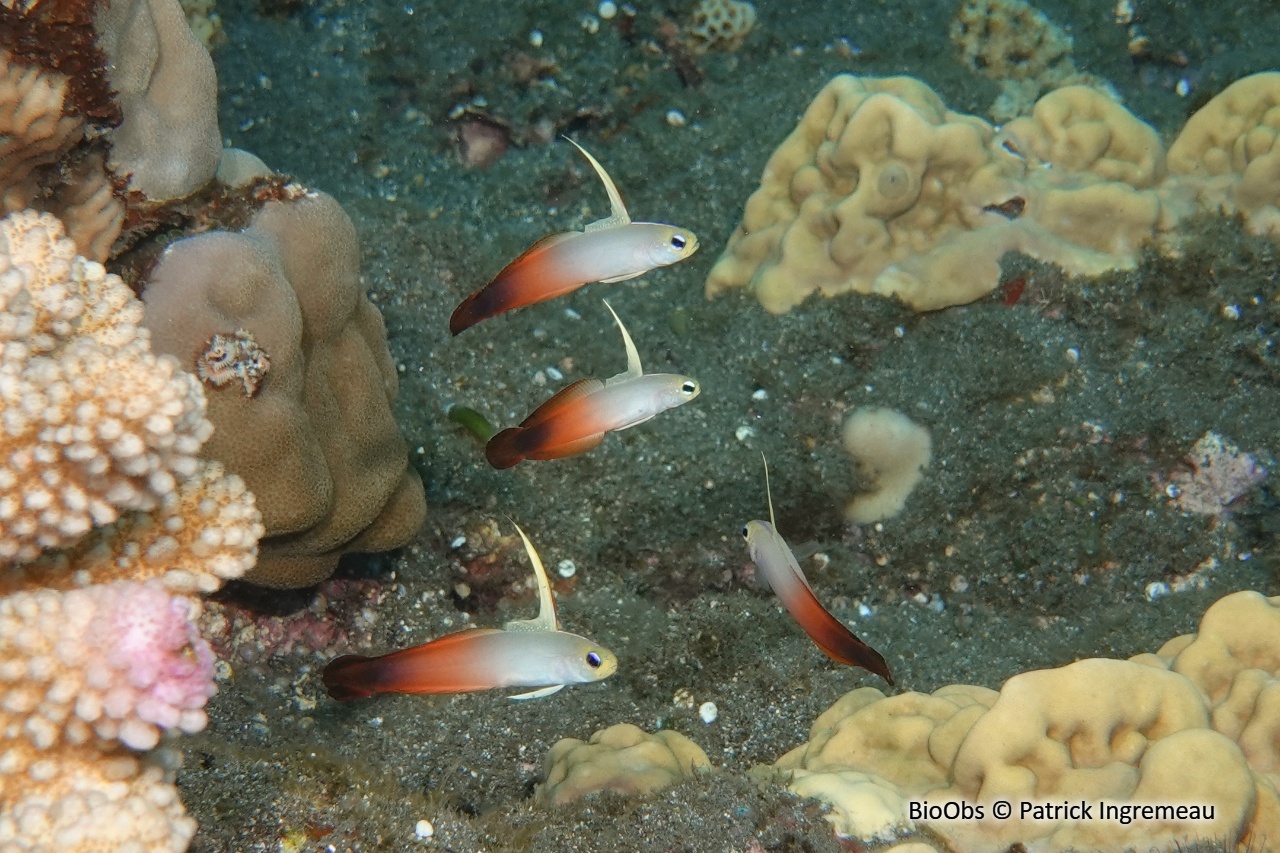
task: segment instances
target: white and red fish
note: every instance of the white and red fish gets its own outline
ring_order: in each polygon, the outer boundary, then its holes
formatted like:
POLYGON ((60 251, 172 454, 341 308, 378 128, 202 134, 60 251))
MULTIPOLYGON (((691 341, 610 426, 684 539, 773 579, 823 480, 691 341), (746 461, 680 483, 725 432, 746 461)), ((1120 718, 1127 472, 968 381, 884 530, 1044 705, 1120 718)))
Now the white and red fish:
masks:
POLYGON ((556 692, 567 684, 599 681, 617 672, 617 657, 587 638, 561 630, 546 571, 533 545, 523 531, 516 525, 531 561, 539 587, 539 613, 534 619, 508 622, 504 628, 475 628, 453 633, 418 646, 375 657, 343 655, 328 663, 321 678, 333 699, 346 700, 386 693, 433 694, 470 692, 499 688, 536 688, 511 699, 537 698, 556 692))
POLYGON ((632 221, 613 181, 595 158, 575 142, 568 140, 586 157, 605 185, 611 205, 611 215, 588 225, 581 231, 557 232, 539 240, 504 267, 492 281, 466 298, 454 311, 450 319, 450 330, 453 336, 486 319, 508 311, 554 298, 594 282, 612 283, 638 277, 653 269, 675 263, 692 255, 699 248, 696 236, 688 230, 663 224, 632 221))
POLYGON ((625 429, 645 422, 662 412, 690 401, 700 394, 700 384, 690 377, 674 374, 644 374, 635 345, 617 313, 605 302, 622 333, 628 361, 627 370, 605 381, 590 377, 571 384, 543 403, 518 426, 501 430, 486 443, 486 457, 493 467, 501 469, 511 467, 526 459, 545 460, 567 457, 588 451, 602 442, 607 432, 625 429))
POLYGON ((860 639, 824 607, 813 592, 791 549, 776 530, 771 497, 768 486, 767 461, 765 471, 770 521, 754 520, 747 523, 742 530, 753 563, 787 609, 821 651, 834 660, 845 665, 861 667, 883 678, 892 686, 894 681, 888 666, 881 654, 860 639))

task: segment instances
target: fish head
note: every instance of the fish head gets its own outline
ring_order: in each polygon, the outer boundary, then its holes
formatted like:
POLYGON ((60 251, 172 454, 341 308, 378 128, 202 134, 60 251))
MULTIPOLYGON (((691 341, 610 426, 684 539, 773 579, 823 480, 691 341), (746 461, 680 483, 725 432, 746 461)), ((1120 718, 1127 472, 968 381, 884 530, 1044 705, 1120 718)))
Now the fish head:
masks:
POLYGON ((701 387, 699 382, 691 377, 675 374, 648 374, 643 378, 654 380, 658 387, 654 391, 657 403, 656 410, 663 411, 680 406, 695 399, 700 393, 701 387))
POLYGON ((559 632, 567 643, 559 662, 562 669, 559 680, 565 683, 587 683, 602 680, 615 674, 618 668, 618 660, 614 653, 587 638, 564 632, 559 632))
POLYGON ((757 556, 765 543, 776 543, 780 538, 771 523, 763 520, 753 520, 746 523, 742 528, 741 533, 746 543, 752 559, 758 563, 757 556))
POLYGON ((696 235, 685 229, 672 226, 662 225, 651 229, 652 239, 646 249, 651 267, 667 266, 681 261, 689 257, 697 251, 699 245, 696 235))

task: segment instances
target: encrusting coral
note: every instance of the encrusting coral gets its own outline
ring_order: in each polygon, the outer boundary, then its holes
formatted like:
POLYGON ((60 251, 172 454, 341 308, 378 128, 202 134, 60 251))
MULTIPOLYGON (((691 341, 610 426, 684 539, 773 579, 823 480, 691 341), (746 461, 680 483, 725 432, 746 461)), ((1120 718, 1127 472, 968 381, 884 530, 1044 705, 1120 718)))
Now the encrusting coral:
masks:
POLYGON ((1095 162, 1133 156, 1154 133, 1131 116, 1096 106, 1092 92, 1077 88, 1056 91, 1036 124, 1022 126, 1048 159, 1035 163, 1033 146, 1023 145, 980 119, 951 112, 931 89, 913 78, 861 78, 841 74, 828 84, 806 111, 798 127, 768 159, 759 189, 748 199, 742 221, 708 276, 705 290, 709 298, 733 287, 748 286, 768 311, 781 314, 816 290, 828 296, 849 291, 896 296, 918 311, 967 303, 994 289, 1000 278, 999 257, 1014 250, 1059 264, 1074 274, 1092 274, 1133 265, 1144 238, 1149 239, 1162 212, 1159 199, 1123 170, 1095 162), (1051 167, 1068 156, 1075 169, 1067 178, 1051 167), (1108 228, 1097 226, 1099 206, 1106 204, 1108 228), (1072 106, 1077 100, 1090 106, 1086 112, 1072 106))
POLYGON ((1246 845, 1280 837, 1280 762, 1276 745, 1280 722, 1280 599, 1243 591, 1222 598, 1206 612, 1197 634, 1171 639, 1157 652, 1128 660, 1086 659, 1055 669, 1028 672, 1010 678, 998 693, 979 687, 952 684, 929 695, 912 692, 887 697, 871 687, 849 693, 815 721, 808 740, 774 764, 795 792, 824 799, 834 807, 830 819, 844 836, 889 839, 910 828, 927 828, 952 849, 1001 852, 1017 844, 1032 850, 1121 850, 1204 839, 1246 845), (1119 806, 1136 803, 1213 807, 1213 815, 1154 813, 1126 822, 1101 815, 1102 801, 1119 806), (1020 815, 1018 803, 1057 803, 1092 802, 1093 819, 1020 815), (953 817, 910 817, 908 801, 958 805, 953 817), (1015 803, 1013 816, 998 820, 990 810, 997 799, 1015 803), (959 819, 961 803, 984 808, 986 814, 959 819))
POLYGON ((1280 233, 1279 74, 1269 73, 1238 80, 1194 115, 1166 155, 1157 134, 1103 91, 1081 85, 1056 89, 1038 100, 1031 113, 997 129, 981 119, 950 112, 932 90, 915 79, 837 76, 817 95, 796 128, 767 161, 759 188, 748 198, 742 220, 705 282, 708 298, 738 286, 750 288, 768 311, 783 313, 815 291, 828 296, 849 292, 894 296, 919 312, 967 303, 995 289, 1000 280, 1000 257, 1011 250, 1056 264, 1075 276, 1133 267, 1144 246, 1172 241, 1177 223, 1199 206, 1242 213, 1255 233, 1280 233))
POLYGON ((755 25, 757 13, 753 5, 745 0, 700 0, 690 14, 690 22, 684 28, 686 39, 695 53, 705 53, 712 50, 732 51, 740 47, 755 25))
POLYGON ((1020 0, 966 0, 960 6, 949 30, 951 39, 966 64, 973 70, 999 82, 1003 90, 991 108, 992 119, 1001 122, 1022 114, 1044 90, 1070 85, 1090 84, 1094 82, 1090 77, 1077 71, 1072 56, 1073 41, 1071 36, 1039 10, 1020 0))
POLYGON ((704 751, 684 735, 669 729, 650 734, 631 724, 621 723, 595 732, 588 741, 567 737, 553 745, 544 761, 545 782, 536 790, 537 801, 545 805, 562 805, 602 791, 610 791, 630 795, 641 795, 658 791, 693 775, 697 770, 710 768, 710 763, 704 751))
POLYGON ((199 604, 181 593, 213 590, 253 564, 262 527, 251 496, 237 477, 196 456, 211 431, 199 382, 178 369, 174 358, 152 354, 140 304, 120 279, 78 254, 55 217, 26 210, 0 221, 0 485, 0 846, 6 850, 184 850, 195 828, 172 785, 178 755, 162 746, 165 737, 204 728, 204 705, 214 691, 212 651, 193 625, 199 604))

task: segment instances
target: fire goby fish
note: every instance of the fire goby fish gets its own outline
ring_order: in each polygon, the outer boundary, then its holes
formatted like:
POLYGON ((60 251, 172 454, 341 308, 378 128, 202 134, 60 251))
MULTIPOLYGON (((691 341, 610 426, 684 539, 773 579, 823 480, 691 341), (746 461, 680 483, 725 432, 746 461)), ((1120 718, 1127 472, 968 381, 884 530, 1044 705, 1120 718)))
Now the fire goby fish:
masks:
POLYGON ((604 382, 593 377, 580 380, 566 387, 542 404, 518 426, 505 429, 493 436, 486 445, 486 458, 495 469, 511 467, 526 459, 550 460, 586 452, 602 442, 606 432, 625 429, 645 422, 662 412, 690 401, 700 394, 700 384, 690 377, 673 374, 644 374, 635 345, 623 323, 606 301, 606 305, 621 331, 627 355, 627 369, 604 382))
POLYGON ((333 699, 346 700, 384 693, 433 694, 468 692, 507 687, 532 687, 538 689, 509 697, 513 699, 536 698, 552 694, 569 683, 585 683, 605 679, 617 671, 617 658, 613 653, 586 638, 560 630, 550 584, 538 553, 522 529, 516 525, 534 569, 539 591, 539 613, 534 619, 508 621, 504 629, 475 628, 453 633, 418 646, 375 657, 345 655, 332 660, 324 670, 322 680, 333 699))
POLYGON ((840 663, 863 668, 883 678, 892 686, 894 681, 884 658, 874 649, 862 641, 824 607, 814 594, 791 549, 776 530, 765 460, 766 489, 770 515, 770 521, 755 520, 748 522, 742 530, 752 561, 787 609, 818 647, 830 658, 840 663))
POLYGON ((696 236, 688 230, 664 224, 632 221, 614 183, 602 166, 592 155, 572 140, 568 140, 586 157, 604 184, 612 207, 610 216, 587 225, 582 231, 558 232, 543 238, 528 248, 499 272, 494 279, 460 303, 450 317, 450 330, 453 336, 486 319, 511 310, 554 298, 593 282, 612 283, 638 277, 653 269, 675 263, 692 255, 699 248, 696 236))

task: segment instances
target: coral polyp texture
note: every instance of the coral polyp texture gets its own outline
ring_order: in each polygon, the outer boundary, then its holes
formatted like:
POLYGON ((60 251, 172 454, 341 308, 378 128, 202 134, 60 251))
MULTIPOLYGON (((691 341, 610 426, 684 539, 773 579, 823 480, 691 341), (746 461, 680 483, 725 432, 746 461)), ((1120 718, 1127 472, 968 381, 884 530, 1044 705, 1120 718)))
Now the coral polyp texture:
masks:
POLYGON ((744 0, 700 0, 691 12, 689 23, 684 28, 685 37, 692 50, 698 53, 705 53, 712 50, 732 51, 738 49, 756 24, 757 14, 755 7, 744 0))
POLYGON ((1280 691, 1280 599, 1239 591, 1216 602, 1204 615, 1198 633, 1175 638, 1156 652, 1125 660, 1086 659, 1055 669, 1028 672, 1010 678, 998 692, 967 685, 949 685, 929 695, 913 692, 887 697, 870 687, 848 693, 815 721, 808 740, 775 763, 795 792, 825 800, 834 807, 829 818, 843 836, 887 839, 909 829, 926 829, 952 849, 1002 852, 1013 846, 1050 851, 1076 849, 1114 851, 1203 840, 1247 847, 1280 837, 1275 698, 1280 691), (996 802, 1093 802, 1093 819, 1036 819, 1016 813, 1009 819, 994 818, 990 807, 996 802), (1101 816, 1101 801, 1119 805, 1138 803, 1213 806, 1213 814, 1153 813, 1128 822, 1101 816), (984 819, 910 818, 907 802, 925 800, 937 806, 950 802, 985 807, 984 819))
POLYGON ((147 334, 141 328, 142 306, 118 277, 107 274, 101 265, 79 257, 54 216, 23 211, 0 221, 0 368, 6 381, 0 389, 6 419, 0 441, 0 559, 30 561, 46 548, 63 548, 77 541, 93 527, 113 523, 122 511, 154 509, 175 487, 177 478, 191 477, 199 467, 197 453, 211 432, 198 382, 178 369, 176 360, 151 353, 147 334))
POLYGON ((1077 71, 1072 55, 1073 38, 1040 11, 1021 0, 966 0, 960 6, 949 30, 951 41, 971 69, 1001 83, 1002 92, 991 108, 992 118, 999 123, 1024 113, 1044 91, 1069 85, 1089 84, 1094 82, 1090 77, 1077 71))
POLYGON ((152 354, 140 303, 118 277, 78 254, 56 217, 26 210, 0 221, 0 520, 0 848, 7 850, 184 850, 195 828, 172 785, 179 756, 162 745, 166 737, 204 728, 204 705, 213 693, 213 652, 194 627, 199 604, 182 593, 213 590, 253 565, 262 528, 253 499, 239 479, 197 456, 210 431, 201 386, 169 357, 152 354))
POLYGON ((769 312, 783 313, 815 292, 829 296, 850 292, 894 296, 919 312, 970 302, 994 290, 1000 280, 1000 257, 1010 250, 1056 264, 1072 275, 1089 276, 1134 266, 1144 246, 1174 241, 1177 222, 1199 208, 1243 213, 1252 231, 1274 234, 1280 221, 1280 174, 1274 104, 1280 99, 1280 74, 1258 74, 1233 84, 1194 115, 1166 155, 1157 133, 1100 90, 1082 86, 1059 88, 1037 101, 1032 112, 997 129, 979 118, 950 112, 932 90, 913 78, 863 78, 839 75, 820 92, 795 129, 767 161, 760 186, 747 201, 742 220, 705 282, 708 298, 737 287, 749 288, 769 312))

